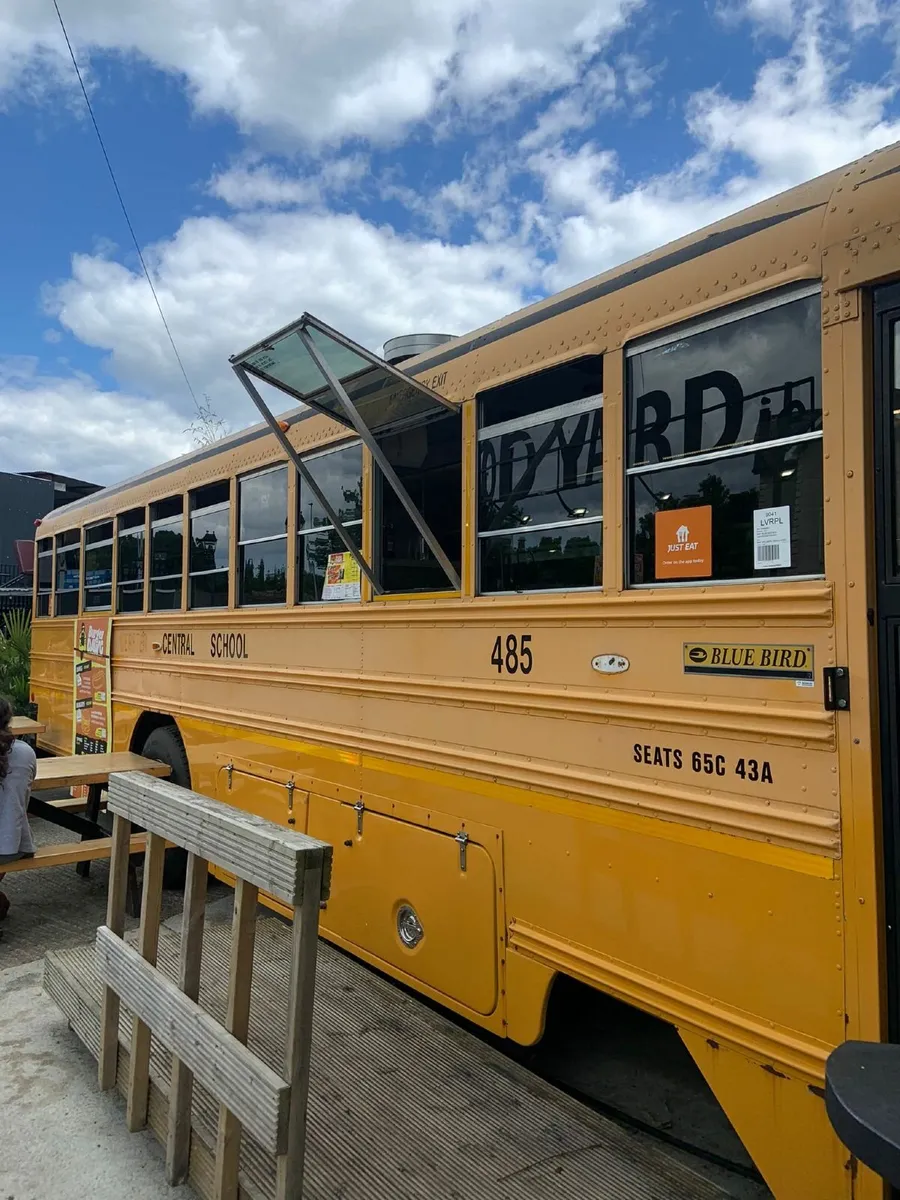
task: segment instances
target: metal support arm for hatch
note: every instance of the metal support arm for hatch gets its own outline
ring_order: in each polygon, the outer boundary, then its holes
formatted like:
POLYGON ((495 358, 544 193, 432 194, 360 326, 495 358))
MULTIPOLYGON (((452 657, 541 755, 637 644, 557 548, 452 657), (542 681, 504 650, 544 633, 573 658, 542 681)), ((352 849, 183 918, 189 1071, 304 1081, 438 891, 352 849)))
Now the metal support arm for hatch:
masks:
POLYGON ((323 492, 257 389, 240 364, 233 364, 233 368, 238 378, 287 455, 328 516, 336 532, 377 594, 382 594, 383 590, 378 581, 374 572, 353 540, 323 492))
POLYGON ((371 431, 362 420, 339 379, 313 342, 305 328, 301 326, 297 332, 309 355, 317 367, 383 474, 454 588, 461 591, 461 582, 458 574, 429 526, 393 469, 371 431))

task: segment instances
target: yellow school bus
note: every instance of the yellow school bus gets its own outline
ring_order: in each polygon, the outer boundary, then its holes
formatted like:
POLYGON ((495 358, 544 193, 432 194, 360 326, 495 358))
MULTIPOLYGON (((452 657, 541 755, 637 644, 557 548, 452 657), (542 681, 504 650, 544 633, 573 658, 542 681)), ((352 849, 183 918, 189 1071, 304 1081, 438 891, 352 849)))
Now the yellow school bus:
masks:
POLYGON ((900 357, 900 147, 890 147, 483 328, 390 366, 309 314, 233 357, 232 366, 265 419, 261 424, 52 513, 38 529, 32 686, 49 751, 72 752, 74 622, 102 614, 111 621, 111 743, 170 760, 180 783, 323 838, 335 847, 333 894, 322 917, 325 937, 488 1030, 527 1045, 540 1039, 553 980, 569 975, 674 1025, 777 1200, 880 1196, 881 1183, 852 1161, 830 1130, 822 1096, 827 1053, 845 1038, 896 1039, 900 1030, 898 967, 898 628, 900 624, 900 357), (268 406, 275 387, 296 406, 276 420, 268 406))

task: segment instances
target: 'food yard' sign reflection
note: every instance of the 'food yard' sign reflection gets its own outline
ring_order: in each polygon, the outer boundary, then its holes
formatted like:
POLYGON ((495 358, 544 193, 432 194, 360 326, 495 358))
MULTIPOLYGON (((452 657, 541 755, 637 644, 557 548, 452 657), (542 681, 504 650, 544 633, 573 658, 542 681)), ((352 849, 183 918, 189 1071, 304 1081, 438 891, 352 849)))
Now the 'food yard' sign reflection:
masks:
POLYGON ((570 497, 568 502, 562 494, 600 483, 602 464, 602 410, 598 409, 523 429, 511 430, 481 442, 479 491, 482 529, 488 520, 493 529, 519 523, 522 517, 521 505, 527 501, 538 502, 545 497, 548 502, 532 513, 533 504, 526 505, 533 520, 561 520, 584 515, 583 501, 570 497))
POLYGON ((685 379, 682 397, 672 398, 667 390, 655 389, 638 394, 633 401, 633 424, 629 432, 632 442, 630 460, 633 465, 696 454, 743 444, 755 444, 781 438, 795 437, 819 428, 820 415, 816 407, 815 380, 812 376, 786 382, 745 395, 738 376, 725 370, 714 370, 685 379))

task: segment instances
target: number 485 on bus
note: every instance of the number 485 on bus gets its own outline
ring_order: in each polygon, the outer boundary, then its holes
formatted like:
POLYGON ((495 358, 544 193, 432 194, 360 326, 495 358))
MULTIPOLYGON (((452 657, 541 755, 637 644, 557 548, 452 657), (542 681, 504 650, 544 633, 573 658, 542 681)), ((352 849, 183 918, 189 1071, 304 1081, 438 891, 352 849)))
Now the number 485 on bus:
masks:
POLYGON ((529 674, 533 666, 533 658, 530 646, 532 635, 521 635, 509 634, 505 636, 498 635, 494 643, 491 661, 492 665, 496 666, 498 673, 516 673, 529 674))

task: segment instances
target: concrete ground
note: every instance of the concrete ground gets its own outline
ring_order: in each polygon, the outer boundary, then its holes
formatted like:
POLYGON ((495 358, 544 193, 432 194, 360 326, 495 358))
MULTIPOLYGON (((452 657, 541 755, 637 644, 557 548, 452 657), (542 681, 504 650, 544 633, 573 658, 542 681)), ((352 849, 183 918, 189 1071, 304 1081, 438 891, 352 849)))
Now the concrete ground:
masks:
MULTIPOLYGON (((0 1110, 3 1114, 0 1138, 0 1195, 7 1200, 82 1200, 87 1195, 102 1200, 171 1200, 172 1191, 166 1183, 162 1150, 148 1131, 130 1135, 125 1126, 124 1110, 118 1093, 102 1093, 98 1090, 95 1061, 72 1034, 58 1009, 42 991, 43 962, 39 961, 0 970, 0 1110)), ((180 1194, 186 1197, 193 1194, 185 1187, 180 1194)))
MULTIPOLYGON (((150 1132, 130 1134, 125 1127, 124 1109, 118 1094, 98 1091, 95 1062, 71 1032, 55 1004, 42 992, 43 958, 47 950, 89 943, 105 919, 108 862, 92 863, 90 879, 81 879, 72 866, 8 875, 0 886, 11 899, 11 912, 0 928, 0 1200, 84 1200, 162 1200, 174 1196, 165 1179, 163 1154, 150 1132)), ((38 843, 69 840, 66 831, 33 819, 32 828, 38 843)), ((180 895, 174 892, 164 895, 164 917, 180 909, 180 895)), ((194 1194, 185 1187, 176 1194, 186 1198, 194 1194)))

